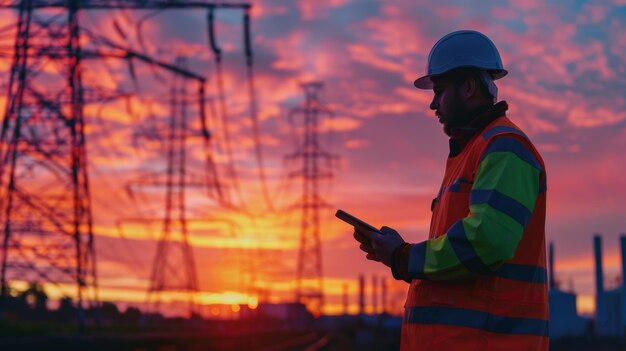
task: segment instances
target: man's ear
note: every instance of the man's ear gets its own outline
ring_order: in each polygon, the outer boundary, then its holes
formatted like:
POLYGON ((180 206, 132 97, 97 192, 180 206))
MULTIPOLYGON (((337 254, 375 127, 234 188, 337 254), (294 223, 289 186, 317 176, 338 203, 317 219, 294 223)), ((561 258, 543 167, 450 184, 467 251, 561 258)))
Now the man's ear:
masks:
POLYGON ((465 99, 469 99, 473 98, 477 93, 478 95, 478 85, 476 80, 475 77, 468 77, 462 85, 461 87, 461 91, 462 95, 465 99))

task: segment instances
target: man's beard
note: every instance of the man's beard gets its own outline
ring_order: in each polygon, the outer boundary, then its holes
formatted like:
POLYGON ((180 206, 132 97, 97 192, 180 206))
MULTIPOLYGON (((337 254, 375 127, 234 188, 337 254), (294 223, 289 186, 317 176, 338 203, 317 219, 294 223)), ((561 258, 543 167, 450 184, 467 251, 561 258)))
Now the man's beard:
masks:
POLYGON ((443 128, 445 135, 451 136, 453 129, 462 127, 467 126, 470 122, 469 117, 469 111, 464 105, 459 97, 455 94, 453 99, 453 103, 449 106, 454 106, 454 109, 447 114, 445 122, 443 128))

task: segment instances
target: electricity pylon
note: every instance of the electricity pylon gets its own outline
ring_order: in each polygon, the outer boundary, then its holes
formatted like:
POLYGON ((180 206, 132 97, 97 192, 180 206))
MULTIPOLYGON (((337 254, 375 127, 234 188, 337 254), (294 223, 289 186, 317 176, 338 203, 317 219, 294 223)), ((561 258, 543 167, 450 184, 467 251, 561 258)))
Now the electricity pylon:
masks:
MULTIPOLYGON (((15 279, 55 284, 62 289, 75 284, 79 326, 84 327, 83 307, 86 300, 97 305, 97 278, 93 222, 89 182, 84 109, 85 105, 102 99, 103 92, 84 86, 82 78, 82 63, 87 59, 98 59, 106 57, 133 58, 170 68, 168 64, 160 63, 142 54, 108 44, 114 50, 108 53, 86 49, 81 39, 86 33, 80 25, 79 14, 81 10, 148 9, 204 9, 210 11, 220 8, 244 9, 244 21, 249 30, 249 3, 218 3, 184 0, 175 1, 165 0, 0 0, 0 9, 18 10, 17 28, 6 98, 6 107, 0 133, 0 214, 2 234, 2 266, 0 272, 0 290, 3 295, 9 294, 9 281, 15 279)), ((247 56, 251 58, 251 50, 247 46, 247 56)), ((246 30, 247 45, 250 38, 246 30)))
POLYGON ((302 105, 291 110, 291 115, 301 115, 304 119, 304 129, 303 142, 293 154, 288 155, 286 159, 300 159, 302 163, 302 169, 291 173, 290 177, 302 178, 302 194, 299 202, 292 207, 301 209, 301 225, 297 267, 295 299, 306 305, 314 315, 318 316, 322 313, 324 305, 322 257, 322 250, 320 236, 320 210, 330 206, 321 198, 319 186, 321 180, 331 178, 332 174, 330 167, 331 161, 337 157, 323 150, 319 141, 319 122, 321 117, 325 115, 332 116, 332 112, 320 102, 318 95, 324 84, 320 82, 308 82, 300 85, 305 94, 305 100, 302 105), (320 163, 321 158, 328 162, 326 167, 320 163))

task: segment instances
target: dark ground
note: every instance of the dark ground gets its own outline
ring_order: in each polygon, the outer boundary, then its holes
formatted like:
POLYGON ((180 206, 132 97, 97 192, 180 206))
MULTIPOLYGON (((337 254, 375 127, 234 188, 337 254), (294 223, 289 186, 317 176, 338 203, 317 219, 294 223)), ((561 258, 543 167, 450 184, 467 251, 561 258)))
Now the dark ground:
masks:
POLYGON ((565 338, 550 342, 550 351, 626 351, 626 339, 621 338, 609 338, 587 337, 581 337, 577 338, 565 338))

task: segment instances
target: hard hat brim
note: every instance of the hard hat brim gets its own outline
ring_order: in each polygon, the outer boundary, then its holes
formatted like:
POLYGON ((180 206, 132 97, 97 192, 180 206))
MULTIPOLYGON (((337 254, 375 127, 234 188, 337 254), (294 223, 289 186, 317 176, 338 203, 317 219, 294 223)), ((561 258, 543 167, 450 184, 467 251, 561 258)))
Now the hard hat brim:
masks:
MULTIPOLYGON (((414 81, 414 86, 419 89, 429 90, 433 88, 433 83, 431 77, 445 75, 445 73, 434 75, 426 75, 419 78, 414 81)), ((507 70, 502 69, 497 71, 489 71, 491 74, 494 80, 498 80, 498 79, 502 78, 508 74, 507 70)), ((476 68, 480 69, 479 67, 476 68)))
POLYGON ((426 75, 415 80, 414 82, 414 86, 419 89, 423 89, 427 90, 433 88, 433 84, 430 76, 426 75))

